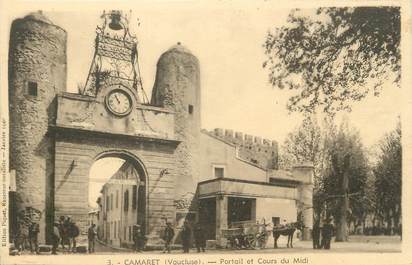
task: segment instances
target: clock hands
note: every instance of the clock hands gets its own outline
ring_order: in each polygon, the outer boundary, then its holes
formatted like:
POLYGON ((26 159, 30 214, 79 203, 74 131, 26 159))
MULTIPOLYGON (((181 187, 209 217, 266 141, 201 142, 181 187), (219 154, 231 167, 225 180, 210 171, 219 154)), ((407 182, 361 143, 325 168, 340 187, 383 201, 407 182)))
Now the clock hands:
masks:
POLYGON ((110 111, 116 115, 122 115, 122 116, 127 114, 130 112, 131 108, 130 109, 131 103, 129 97, 127 96, 125 92, 115 91, 113 91, 109 97, 107 101, 108 106, 110 111))

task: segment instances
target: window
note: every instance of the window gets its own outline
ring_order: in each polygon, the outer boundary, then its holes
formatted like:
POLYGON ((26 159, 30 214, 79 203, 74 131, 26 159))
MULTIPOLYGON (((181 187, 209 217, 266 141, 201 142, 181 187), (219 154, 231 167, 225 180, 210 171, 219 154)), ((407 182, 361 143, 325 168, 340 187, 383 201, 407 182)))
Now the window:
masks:
POLYGON ((194 109, 193 105, 188 105, 188 110, 189 114, 192 114, 194 110, 194 109))
POLYGON ((132 207, 134 211, 137 207, 136 200, 137 202, 137 185, 135 185, 133 186, 132 201, 132 207))
POLYGON ((116 190, 116 198, 115 201, 116 199, 115 204, 116 210, 118 207, 118 198, 119 192, 120 191, 116 190))
POLYGON ((37 96, 38 94, 38 87, 37 82, 35 82, 29 81, 28 84, 28 94, 32 96, 37 96))
POLYGON ((109 229, 109 239, 112 239, 112 232, 113 226, 113 222, 110 222, 109 229))
POLYGON ((217 178, 224 178, 224 167, 219 167, 215 166, 214 169, 214 177, 217 178))
POLYGON ((117 227, 117 223, 115 220, 114 222, 114 225, 113 236, 115 240, 116 238, 117 227))
POLYGON ((127 189, 124 193, 124 211, 128 211, 129 205, 129 193, 127 189))
POLYGON ((127 237, 127 229, 128 228, 124 227, 124 235, 123 239, 125 239, 126 241, 127 237))
POLYGON ((106 196, 106 212, 110 211, 109 210, 109 196, 106 196))
POLYGON ((113 194, 111 194, 110 197, 110 210, 113 210, 113 194))
POLYGON ((128 236, 129 240, 130 242, 131 240, 131 233, 132 235, 131 230, 131 226, 129 226, 129 238, 128 236))

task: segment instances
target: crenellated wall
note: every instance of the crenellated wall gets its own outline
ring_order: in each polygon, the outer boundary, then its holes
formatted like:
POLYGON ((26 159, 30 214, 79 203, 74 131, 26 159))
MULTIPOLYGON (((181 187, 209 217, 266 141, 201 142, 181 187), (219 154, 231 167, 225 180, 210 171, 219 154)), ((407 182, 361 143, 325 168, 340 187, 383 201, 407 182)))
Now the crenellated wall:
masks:
POLYGON ((222 140, 230 143, 235 145, 240 149, 238 154, 240 158, 245 160, 265 169, 278 169, 278 143, 273 140, 263 139, 260 137, 242 133, 243 132, 234 132, 234 130, 217 128, 209 132, 209 133, 222 140))

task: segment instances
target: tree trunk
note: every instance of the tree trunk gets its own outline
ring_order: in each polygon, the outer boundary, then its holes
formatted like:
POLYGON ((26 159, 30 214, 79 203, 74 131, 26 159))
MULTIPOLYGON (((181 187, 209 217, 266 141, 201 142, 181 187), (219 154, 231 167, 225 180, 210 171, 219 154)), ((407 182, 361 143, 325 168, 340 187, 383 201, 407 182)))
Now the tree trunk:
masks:
MULTIPOLYGON (((399 227, 400 221, 400 211, 398 210, 394 212, 394 227, 396 230, 396 234, 400 234, 400 225, 399 227)), ((398 206, 397 209, 399 209, 398 206)))
POLYGON ((392 235, 392 219, 388 213, 387 219, 387 223, 386 232, 385 234, 390 235, 392 235))
POLYGON ((335 241, 340 242, 347 241, 348 237, 347 214, 349 207, 349 199, 348 195, 349 179, 348 175, 349 161, 349 157, 347 154, 344 158, 344 168, 342 176, 342 184, 341 188, 342 194, 343 196, 341 200, 341 204, 339 218, 337 226, 336 236, 335 241))

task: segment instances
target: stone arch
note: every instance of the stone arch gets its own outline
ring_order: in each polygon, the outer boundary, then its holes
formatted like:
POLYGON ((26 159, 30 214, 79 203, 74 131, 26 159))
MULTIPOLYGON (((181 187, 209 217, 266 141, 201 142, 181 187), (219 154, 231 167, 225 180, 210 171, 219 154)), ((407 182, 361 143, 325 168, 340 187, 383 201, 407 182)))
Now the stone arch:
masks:
POLYGON ((143 209, 140 210, 144 216, 144 220, 136 220, 137 223, 142 223, 142 228, 145 233, 148 231, 148 213, 149 209, 148 198, 148 187, 147 189, 149 177, 144 161, 141 157, 136 155, 133 153, 123 149, 108 149, 106 150, 99 150, 97 154, 92 157, 91 162, 89 168, 89 175, 92 166, 95 162, 101 159, 106 158, 118 158, 122 159, 131 163, 137 171, 139 177, 139 181, 144 183, 144 198, 143 209))
POLYGON ((148 178, 148 174, 143 159, 128 151, 124 150, 113 149, 109 149, 109 150, 102 151, 97 154, 92 160, 92 161, 91 165, 98 160, 103 158, 112 157, 120 158, 126 160, 133 162, 133 164, 138 172, 140 177, 143 177, 142 181, 146 182, 148 178))

